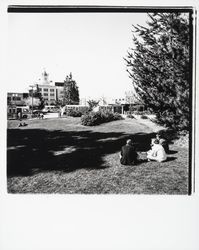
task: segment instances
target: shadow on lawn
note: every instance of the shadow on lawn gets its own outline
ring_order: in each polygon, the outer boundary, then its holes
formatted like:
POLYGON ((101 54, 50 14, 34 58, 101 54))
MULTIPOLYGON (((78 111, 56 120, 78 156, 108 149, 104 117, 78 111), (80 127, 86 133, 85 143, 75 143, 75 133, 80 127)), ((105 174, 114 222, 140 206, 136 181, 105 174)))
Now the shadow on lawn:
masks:
POLYGON ((147 151, 150 147, 150 140, 154 137, 154 133, 150 134, 141 133, 129 135, 131 134, 112 132, 107 133, 88 131, 67 131, 67 132, 58 130, 54 131, 50 131, 41 129, 8 129, 7 138, 7 176, 18 176, 20 175, 25 176, 32 175, 33 173, 52 170, 59 170, 69 172, 79 168, 96 169, 105 168, 104 156, 118 152, 125 143, 127 138, 132 138, 136 144, 138 151, 147 151))

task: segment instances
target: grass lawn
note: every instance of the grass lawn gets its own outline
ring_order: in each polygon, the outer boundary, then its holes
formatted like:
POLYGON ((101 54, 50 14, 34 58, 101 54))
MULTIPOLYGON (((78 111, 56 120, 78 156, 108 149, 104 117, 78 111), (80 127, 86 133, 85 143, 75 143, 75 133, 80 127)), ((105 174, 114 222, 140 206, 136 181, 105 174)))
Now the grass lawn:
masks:
POLYGON ((91 194, 188 194, 188 148, 180 146, 174 143, 169 146, 171 151, 168 157, 168 161, 163 163, 151 162, 146 162, 146 152, 149 148, 151 138, 154 137, 154 129, 145 122, 141 124, 139 120, 129 119, 107 123, 94 127, 85 127, 80 124, 80 118, 69 118, 58 118, 39 120, 32 120, 26 121, 29 126, 18 128, 19 121, 8 121, 7 142, 7 159, 8 193, 61 193, 72 194, 76 193, 91 194), (122 166, 119 161, 119 153, 121 148, 129 136, 136 142, 141 161, 137 166, 122 166))

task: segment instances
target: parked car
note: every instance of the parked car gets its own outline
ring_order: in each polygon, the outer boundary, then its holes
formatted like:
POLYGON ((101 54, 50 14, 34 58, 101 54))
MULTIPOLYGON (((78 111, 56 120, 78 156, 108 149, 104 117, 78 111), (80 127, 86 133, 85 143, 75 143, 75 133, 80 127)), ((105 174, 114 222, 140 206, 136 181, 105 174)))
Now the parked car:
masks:
POLYGON ((8 119, 26 119, 30 117, 31 113, 28 106, 15 106, 13 107, 8 107, 7 111, 7 115, 8 119))
POLYGON ((46 105, 44 109, 42 111, 50 113, 55 113, 59 112, 59 107, 52 105, 46 105))

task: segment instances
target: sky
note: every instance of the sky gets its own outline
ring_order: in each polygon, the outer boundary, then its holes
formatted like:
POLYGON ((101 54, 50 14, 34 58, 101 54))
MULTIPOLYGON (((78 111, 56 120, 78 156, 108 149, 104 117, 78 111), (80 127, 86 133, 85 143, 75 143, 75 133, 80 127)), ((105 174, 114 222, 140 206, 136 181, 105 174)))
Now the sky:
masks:
POLYGON ((112 98, 123 97, 125 92, 132 90, 132 83, 126 71, 126 66, 123 58, 127 55, 129 48, 133 46, 132 35, 132 24, 146 25, 147 13, 30 13, 8 13, 8 48, 7 55, 8 79, 7 92, 27 92, 29 85, 36 83, 41 76, 41 73, 44 67, 49 74, 49 79, 53 81, 63 81, 67 75, 71 72, 79 88, 80 98, 88 97, 95 98, 105 97, 112 98))

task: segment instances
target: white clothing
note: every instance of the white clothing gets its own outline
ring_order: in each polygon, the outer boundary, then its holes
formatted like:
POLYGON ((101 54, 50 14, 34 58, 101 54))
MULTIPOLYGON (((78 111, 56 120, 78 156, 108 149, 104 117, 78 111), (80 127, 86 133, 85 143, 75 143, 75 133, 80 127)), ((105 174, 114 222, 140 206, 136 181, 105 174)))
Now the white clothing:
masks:
POLYGON ((147 152, 147 158, 151 160, 155 160, 159 162, 165 161, 167 158, 166 153, 162 145, 159 144, 155 144, 153 145, 151 150, 147 152))

